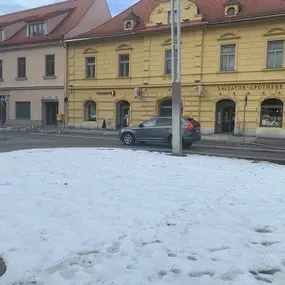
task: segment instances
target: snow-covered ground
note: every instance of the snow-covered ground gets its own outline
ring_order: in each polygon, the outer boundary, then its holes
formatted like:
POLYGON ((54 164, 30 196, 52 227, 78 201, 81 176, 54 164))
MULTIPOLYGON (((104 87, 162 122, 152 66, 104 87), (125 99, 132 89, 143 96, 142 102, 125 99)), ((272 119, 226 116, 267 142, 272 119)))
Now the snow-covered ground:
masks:
POLYGON ((161 284, 182 285, 220 285, 224 284, 247 285, 267 284, 284 285, 285 275, 285 167, 266 163, 255 164, 248 161, 192 156, 179 158, 161 154, 127 150, 81 149, 59 149, 55 150, 33 150, 0 154, 0 254, 7 264, 8 271, 0 279, 1 285, 135 285, 161 284))

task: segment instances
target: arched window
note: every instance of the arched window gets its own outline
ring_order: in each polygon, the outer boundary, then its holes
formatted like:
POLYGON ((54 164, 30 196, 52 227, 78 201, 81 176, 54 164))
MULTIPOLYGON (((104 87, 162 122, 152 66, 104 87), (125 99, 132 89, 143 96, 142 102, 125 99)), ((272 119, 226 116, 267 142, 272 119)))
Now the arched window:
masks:
POLYGON ((280 128, 282 127, 283 117, 283 103, 281 100, 277 99, 268 99, 264 101, 263 101, 261 105, 261 127, 275 127, 280 128))
POLYGON ((127 30, 132 29, 132 22, 130 21, 129 20, 126 24, 126 29, 129 29, 127 30))
POLYGON ((95 121, 97 120, 97 116, 96 103, 93 101, 88 101, 87 103, 86 101, 85 108, 85 121, 95 121))
POLYGON ((168 99, 161 101, 159 105, 159 116, 166 117, 171 117, 172 115, 172 99, 168 99))
POLYGON ((227 10, 227 16, 235 16, 236 13, 235 8, 231 7, 227 10))

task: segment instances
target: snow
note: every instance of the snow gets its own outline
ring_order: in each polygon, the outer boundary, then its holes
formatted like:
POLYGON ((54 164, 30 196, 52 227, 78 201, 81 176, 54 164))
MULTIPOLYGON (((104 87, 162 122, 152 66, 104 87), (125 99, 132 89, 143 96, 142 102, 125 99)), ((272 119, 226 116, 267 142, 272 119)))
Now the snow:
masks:
POLYGON ((164 284, 187 285, 252 285, 265 284, 284 285, 285 275, 285 213, 284 209, 285 193, 285 167, 266 163, 253 163, 248 161, 199 156, 175 157, 169 155, 139 151, 112 149, 45 149, 23 151, 0 154, 1 179, 0 184, 0 254, 7 264, 7 271, 0 279, 0 285, 133 285, 164 284))

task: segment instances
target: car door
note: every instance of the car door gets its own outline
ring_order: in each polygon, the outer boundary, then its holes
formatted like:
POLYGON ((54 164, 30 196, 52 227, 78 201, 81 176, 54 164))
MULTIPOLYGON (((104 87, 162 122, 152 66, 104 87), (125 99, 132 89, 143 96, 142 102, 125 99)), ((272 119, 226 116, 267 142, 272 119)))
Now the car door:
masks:
POLYGON ((156 118, 153 118, 153 119, 146 121, 139 125, 139 126, 136 130, 136 140, 141 141, 153 141, 153 130, 156 125, 156 118))
POLYGON ((154 128, 153 126, 153 138, 156 142, 157 141, 163 142, 168 141, 170 134, 171 136, 172 128, 172 119, 170 118, 157 118, 156 124, 154 128))

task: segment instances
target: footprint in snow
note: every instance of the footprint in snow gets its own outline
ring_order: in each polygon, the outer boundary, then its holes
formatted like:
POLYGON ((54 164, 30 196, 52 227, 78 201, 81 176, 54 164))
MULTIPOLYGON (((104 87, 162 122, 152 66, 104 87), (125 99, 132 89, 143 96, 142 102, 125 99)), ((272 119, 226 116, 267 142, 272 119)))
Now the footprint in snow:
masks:
POLYGON ((189 272, 189 276, 193 278, 199 278, 203 276, 209 276, 211 277, 215 275, 215 273, 211 271, 192 271, 194 272, 189 272))
POLYGON ((119 252, 119 250, 120 252, 121 242, 113 242, 112 246, 111 246, 107 248, 107 252, 114 254, 119 252))
POLYGON ((224 281, 233 281, 240 275, 244 274, 245 273, 241 270, 236 269, 234 270, 230 270, 225 273, 221 275, 220 279, 224 281))
POLYGON ((209 251, 212 252, 217 252, 224 251, 230 249, 230 247, 226 246, 220 246, 222 247, 214 248, 209 248, 209 251))
POLYGON ((157 282, 163 279, 163 277, 167 275, 167 271, 163 270, 158 270, 160 271, 155 271, 155 273, 149 276, 148 277, 148 281, 153 282, 157 282))
POLYGON ((197 257, 193 256, 187 256, 187 259, 191 261, 197 261, 197 257))
POLYGON ((255 230, 257 233, 271 233, 273 232, 273 228, 272 230, 271 226, 267 225, 263 227, 256 227, 255 230))

